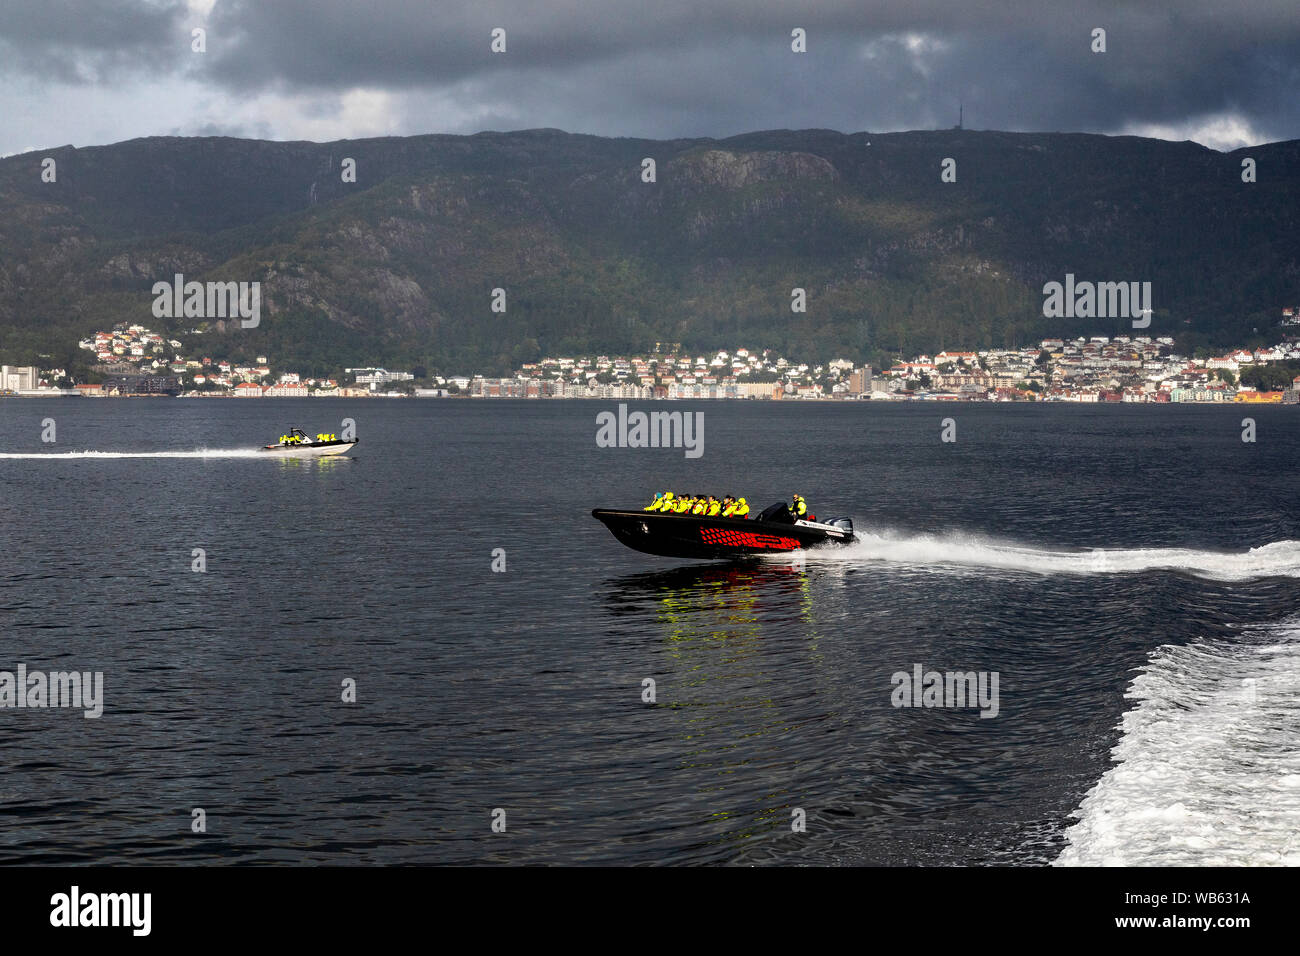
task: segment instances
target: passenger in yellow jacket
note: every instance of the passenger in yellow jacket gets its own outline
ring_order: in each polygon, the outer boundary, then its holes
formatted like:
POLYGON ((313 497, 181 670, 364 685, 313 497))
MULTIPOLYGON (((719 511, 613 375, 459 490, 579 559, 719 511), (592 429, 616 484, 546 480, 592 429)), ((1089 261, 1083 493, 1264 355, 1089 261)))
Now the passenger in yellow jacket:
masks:
POLYGON ((706 498, 702 496, 695 498, 695 502, 691 510, 691 515, 702 515, 706 514, 708 506, 708 502, 706 498))
POLYGON ((688 513, 693 505, 694 501, 693 496, 687 495, 681 497, 676 500, 674 509, 677 514, 684 514, 688 513))
POLYGON ((741 496, 736 503, 733 513, 733 517, 744 518, 748 517, 750 510, 745 498, 741 496))
POLYGON ((707 516, 717 516, 722 512, 721 503, 710 494, 708 501, 707 516))

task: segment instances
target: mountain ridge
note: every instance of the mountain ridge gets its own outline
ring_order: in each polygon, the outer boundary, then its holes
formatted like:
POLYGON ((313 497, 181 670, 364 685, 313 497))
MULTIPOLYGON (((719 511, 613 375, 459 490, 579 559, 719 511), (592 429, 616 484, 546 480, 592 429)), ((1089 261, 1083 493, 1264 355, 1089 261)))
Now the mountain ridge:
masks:
POLYGON ((547 354, 638 351, 666 339, 697 350, 745 343, 815 360, 1016 344, 1051 336, 1131 332, 1130 319, 1055 320, 1042 316, 1042 285, 1070 274, 1101 281, 1151 280, 1155 289, 1151 335, 1174 335, 1188 347, 1238 345, 1275 336, 1280 307, 1300 299, 1300 140, 1219 153, 1195 143, 1083 134, 950 130, 844 134, 829 130, 767 130, 718 139, 606 138, 544 129, 315 142, 153 136, 105 146, 44 149, 0 161, 0 351, 12 365, 41 356, 76 364, 75 340, 94 329, 129 320, 181 335, 187 323, 153 319, 151 283, 173 278, 260 281, 265 305, 258 329, 213 327, 210 347, 237 358, 259 353, 317 373, 372 363, 493 372, 547 354), (1259 182, 1241 182, 1241 159, 1256 160, 1259 182), (806 289, 807 313, 791 312, 793 288, 806 289), (40 181, 43 158, 57 162, 57 183, 40 181), (343 158, 356 160, 357 183, 342 182, 343 158), (657 182, 642 182, 642 159, 654 158, 657 182), (941 162, 956 161, 956 182, 941 182, 941 162), (490 311, 496 288, 506 290, 506 313, 490 311))

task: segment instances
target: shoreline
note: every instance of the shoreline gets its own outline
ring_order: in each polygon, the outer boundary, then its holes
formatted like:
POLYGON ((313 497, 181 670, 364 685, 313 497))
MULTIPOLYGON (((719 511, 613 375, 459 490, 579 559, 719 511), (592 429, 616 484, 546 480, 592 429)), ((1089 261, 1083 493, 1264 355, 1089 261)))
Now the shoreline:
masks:
POLYGON ((395 394, 316 394, 304 396, 249 396, 226 394, 93 394, 51 390, 44 394, 5 394, 0 398, 113 400, 132 399, 173 399, 248 400, 366 399, 491 402, 500 401, 539 402, 589 401, 594 402, 729 402, 789 405, 813 404, 818 405, 907 404, 925 403, 945 405, 1060 405, 1252 407, 1269 406, 1300 407, 1300 402, 1281 399, 1246 399, 1235 397, 1226 400, 1188 401, 1072 399, 1068 398, 1009 399, 970 398, 947 394, 936 394, 883 398, 843 398, 821 397, 768 398, 686 397, 560 396, 478 396, 464 395, 426 396, 395 394))

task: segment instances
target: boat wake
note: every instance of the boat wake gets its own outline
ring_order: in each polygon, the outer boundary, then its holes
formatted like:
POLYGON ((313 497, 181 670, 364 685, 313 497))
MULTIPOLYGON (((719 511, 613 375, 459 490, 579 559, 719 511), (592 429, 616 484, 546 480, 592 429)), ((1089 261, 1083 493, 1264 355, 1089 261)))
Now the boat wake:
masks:
POLYGON ((914 568, 937 570, 990 569, 1039 575, 1095 575, 1133 573, 1155 570, 1180 571, 1211 579, 1232 581, 1274 577, 1300 577, 1300 541, 1282 540, 1237 553, 1192 549, 1163 548, 1064 550, 1033 547, 982 536, 956 533, 915 535, 858 529, 856 541, 842 547, 808 552, 808 560, 820 563, 840 563, 884 562, 914 568))
POLYGON ((1111 754, 1116 763, 1084 797, 1056 865, 1110 866, 1190 865, 1207 866, 1260 865, 1300 865, 1300 752, 1295 748, 1293 730, 1300 718, 1300 623, 1290 622, 1244 633, 1242 642, 1160 647, 1125 694, 1138 704, 1122 717, 1122 736, 1111 754))
POLYGON ((199 449, 193 451, 137 452, 82 451, 54 453, 0 453, 0 459, 52 460, 103 459, 208 459, 267 458, 257 449, 199 449))

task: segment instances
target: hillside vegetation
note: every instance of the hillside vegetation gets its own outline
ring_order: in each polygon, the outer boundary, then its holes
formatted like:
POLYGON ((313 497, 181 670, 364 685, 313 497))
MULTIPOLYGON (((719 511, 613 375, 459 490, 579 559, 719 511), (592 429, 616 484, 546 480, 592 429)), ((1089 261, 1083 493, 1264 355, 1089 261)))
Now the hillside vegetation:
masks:
POLYGON ((1191 143, 1087 135, 949 131, 849 135, 820 130, 759 132, 722 140, 648 141, 534 131, 374 139, 323 144, 208 138, 152 138, 93 148, 60 148, 0 160, 0 353, 8 363, 85 364, 76 339, 124 320, 175 333, 198 323, 153 318, 151 285, 181 272, 187 279, 261 281, 264 305, 258 329, 213 322, 199 351, 272 361, 317 374, 352 365, 424 366, 448 371, 501 370, 543 355, 647 350, 657 341, 680 342, 695 351, 740 344, 773 348, 804 360, 1024 344, 1051 335, 1132 333, 1129 319, 1044 319, 1042 285, 1050 280, 1151 281, 1155 314, 1148 335, 1175 335, 1183 347, 1242 345, 1276 338, 1280 306, 1300 303, 1300 141, 1222 154, 1191 143), (1258 163, 1258 183, 1241 182, 1241 160, 1248 155, 1258 163), (807 289, 807 313, 791 313, 791 288, 807 289), (57 183, 41 182, 41 159, 57 161, 57 183), (957 160, 957 182, 940 182, 943 158, 957 160), (492 289, 506 289, 506 313, 491 312, 492 289), (357 183, 342 182, 343 158, 356 160, 357 183), (656 160, 657 182, 641 181, 644 157, 656 160))

